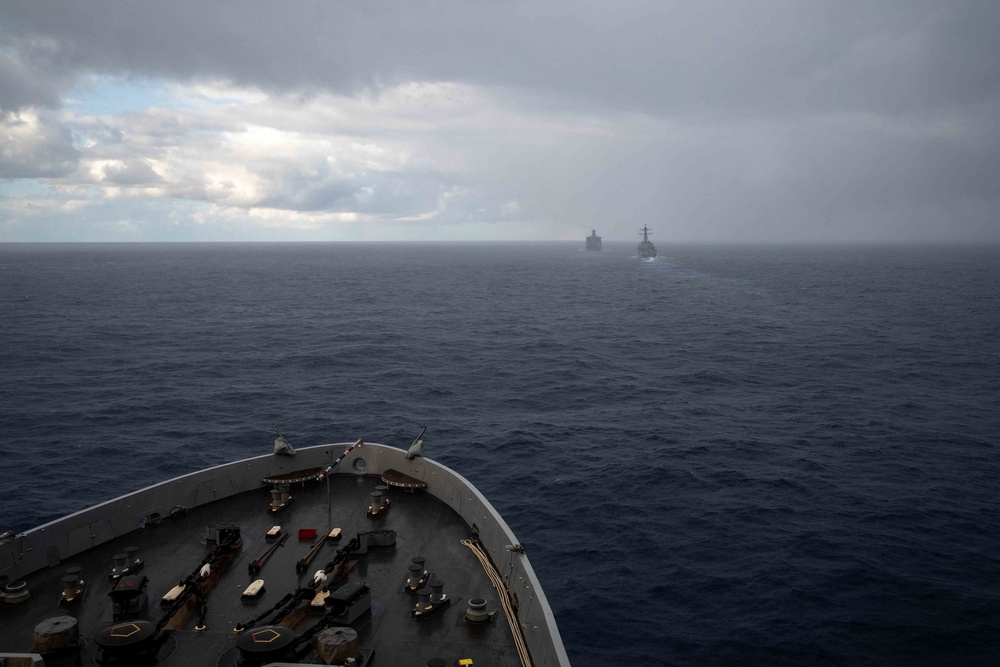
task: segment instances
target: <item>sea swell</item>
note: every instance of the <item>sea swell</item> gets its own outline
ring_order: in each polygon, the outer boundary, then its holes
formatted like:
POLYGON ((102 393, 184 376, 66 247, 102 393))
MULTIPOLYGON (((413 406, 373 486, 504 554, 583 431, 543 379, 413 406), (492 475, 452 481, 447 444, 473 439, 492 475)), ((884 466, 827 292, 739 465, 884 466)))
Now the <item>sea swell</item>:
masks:
POLYGON ((21 529, 178 474, 269 450, 273 422, 298 446, 362 438, 403 447, 426 424, 426 452, 477 484, 524 543, 556 616, 573 665, 599 665, 611 660, 657 664, 996 664, 1000 603, 996 590, 1000 411, 1000 253, 995 249, 843 248, 669 248, 654 262, 638 262, 625 247, 605 242, 605 252, 586 254, 569 245, 308 245, 0 246, 0 423, 6 436, 0 450, 14 503, 0 508, 0 529, 21 529))

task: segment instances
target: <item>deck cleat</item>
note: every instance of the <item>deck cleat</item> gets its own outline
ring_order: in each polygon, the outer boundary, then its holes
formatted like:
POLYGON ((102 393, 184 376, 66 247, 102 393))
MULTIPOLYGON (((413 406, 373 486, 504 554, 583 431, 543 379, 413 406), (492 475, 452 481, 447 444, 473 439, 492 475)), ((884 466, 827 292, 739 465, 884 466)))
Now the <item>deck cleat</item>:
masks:
POLYGON ((290 485, 286 483, 276 483, 270 492, 272 499, 269 505, 269 511, 275 513, 286 509, 294 500, 289 491, 290 485))
POLYGON ((443 582, 438 579, 432 579, 427 587, 422 588, 417 591, 418 599, 417 603, 411 611, 411 614, 416 618, 422 618, 430 616, 450 605, 451 601, 446 594, 443 593, 443 582))
POLYGON ((144 562, 138 558, 138 547, 134 546, 129 546, 124 549, 127 558, 126 575, 133 575, 139 572, 144 567, 144 562))
POLYGON ((63 605, 78 604, 82 599, 86 587, 86 583, 80 576, 81 568, 77 566, 66 569, 65 575, 62 579, 63 588, 59 602, 63 605))
MULTIPOLYGON (((370 504, 367 512, 367 516, 372 519, 378 518, 386 512, 390 506, 390 502, 386 495, 383 491, 377 489, 369 494, 370 498, 370 504)), ((386 487, 378 487, 383 489, 386 487)))
POLYGON ((111 572, 109 575, 109 580, 116 581, 127 574, 127 562, 128 556, 124 553, 117 553, 112 558, 114 564, 111 572))
POLYGON ((432 579, 429 585, 431 589, 431 602, 434 604, 440 604, 444 602, 448 599, 446 594, 443 593, 444 582, 439 579, 432 579))
POLYGON ((404 589, 410 592, 415 592, 426 585, 429 574, 427 570, 423 568, 423 558, 419 558, 420 563, 416 562, 418 558, 414 558, 408 568, 409 572, 404 589))
POLYGON ((122 553, 115 554, 112 559, 114 564, 112 571, 109 575, 109 580, 116 581, 124 577, 137 574, 144 567, 144 562, 138 558, 138 547, 131 546, 126 548, 122 553))

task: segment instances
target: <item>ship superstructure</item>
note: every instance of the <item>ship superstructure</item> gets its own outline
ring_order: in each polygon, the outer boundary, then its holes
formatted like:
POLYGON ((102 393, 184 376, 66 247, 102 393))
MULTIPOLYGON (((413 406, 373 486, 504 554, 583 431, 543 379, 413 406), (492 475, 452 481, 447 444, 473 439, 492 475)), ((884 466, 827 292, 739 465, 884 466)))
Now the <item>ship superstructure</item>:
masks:
POLYGON ((655 245, 648 239, 651 232, 645 224, 640 233, 641 240, 637 246, 639 257, 645 259, 657 257, 657 251, 655 245))

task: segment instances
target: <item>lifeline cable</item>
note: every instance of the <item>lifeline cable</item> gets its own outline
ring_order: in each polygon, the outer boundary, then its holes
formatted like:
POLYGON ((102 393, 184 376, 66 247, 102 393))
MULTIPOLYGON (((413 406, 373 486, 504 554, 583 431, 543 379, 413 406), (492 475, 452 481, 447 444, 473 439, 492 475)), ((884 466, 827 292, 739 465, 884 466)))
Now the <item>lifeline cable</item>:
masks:
POLYGON ((360 437, 356 442, 351 445, 333 462, 321 473, 327 475, 331 473, 333 469, 337 467, 342 460, 355 448, 363 446, 363 441, 360 437))
POLYGON ((460 543, 472 550, 483 566, 487 574, 497 591, 515 642, 521 662, 522 667, 532 667, 530 655, 527 649, 521 629, 516 619, 516 613, 513 608, 509 592, 500 575, 484 551, 473 540, 463 539, 460 543))

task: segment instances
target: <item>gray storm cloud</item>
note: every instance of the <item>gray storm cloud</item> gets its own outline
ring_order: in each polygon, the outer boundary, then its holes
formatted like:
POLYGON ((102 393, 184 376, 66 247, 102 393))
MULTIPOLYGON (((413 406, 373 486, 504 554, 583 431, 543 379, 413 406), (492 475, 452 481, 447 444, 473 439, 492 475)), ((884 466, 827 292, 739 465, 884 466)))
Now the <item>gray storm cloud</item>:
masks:
POLYGON ((773 116, 847 110, 895 114, 915 113, 996 100, 1000 70, 994 46, 1000 11, 994 1, 942 3, 913 0, 845 5, 827 2, 633 2, 588 4, 575 2, 311 2, 291 3, 254 2, 68 3, 55 11, 47 4, 23 0, 4 3, 2 12, 8 44, 23 67, 4 68, 6 104, 52 100, 40 91, 64 85, 67 72, 130 72, 174 78, 219 77, 267 88, 348 91, 357 86, 388 85, 412 79, 510 86, 566 95, 574 101, 671 116, 707 112, 773 116))

